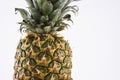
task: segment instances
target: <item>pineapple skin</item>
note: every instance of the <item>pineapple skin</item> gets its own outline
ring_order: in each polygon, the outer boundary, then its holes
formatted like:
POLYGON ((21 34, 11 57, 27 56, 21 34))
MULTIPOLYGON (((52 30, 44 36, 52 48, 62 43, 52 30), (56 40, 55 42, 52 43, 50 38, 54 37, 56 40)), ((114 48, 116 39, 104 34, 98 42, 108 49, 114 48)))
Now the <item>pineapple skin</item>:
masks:
POLYGON ((64 41, 64 37, 62 37, 57 34, 38 34, 31 32, 30 33, 26 33, 28 34, 18 42, 20 43, 18 44, 15 56, 14 72, 14 76, 13 80, 74 80, 71 77, 72 59, 72 52, 68 42, 65 39, 64 41))

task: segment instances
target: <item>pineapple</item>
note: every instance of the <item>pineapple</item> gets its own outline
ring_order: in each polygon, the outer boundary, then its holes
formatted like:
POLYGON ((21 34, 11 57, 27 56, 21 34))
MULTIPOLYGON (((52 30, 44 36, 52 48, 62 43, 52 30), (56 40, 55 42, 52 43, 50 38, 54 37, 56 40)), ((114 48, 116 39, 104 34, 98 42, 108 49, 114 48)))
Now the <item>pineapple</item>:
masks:
POLYGON ((74 14, 75 13, 78 11, 78 7, 76 5, 70 6, 70 2, 71 3, 78 0, 25 0, 28 4, 27 10, 25 9, 19 8, 15 8, 15 11, 21 12, 20 13, 23 19, 23 21, 18 23, 22 26, 20 26, 20 31, 26 33, 24 38, 21 38, 17 47, 15 57, 14 72, 14 76, 13 80, 73 80, 71 77, 71 72, 72 64, 71 60, 72 56, 71 49, 69 45, 68 41, 65 40, 64 37, 60 36, 57 32, 64 30, 69 24, 66 23, 66 21, 72 21, 71 18, 71 14, 67 13, 71 10, 74 14))

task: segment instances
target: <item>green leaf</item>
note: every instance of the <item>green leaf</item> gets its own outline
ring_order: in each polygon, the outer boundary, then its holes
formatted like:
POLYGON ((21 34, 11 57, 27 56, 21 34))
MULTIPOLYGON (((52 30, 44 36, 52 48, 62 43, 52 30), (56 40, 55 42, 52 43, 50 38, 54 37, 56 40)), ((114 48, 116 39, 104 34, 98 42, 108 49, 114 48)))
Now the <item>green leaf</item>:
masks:
POLYGON ((51 26, 45 26, 44 29, 45 33, 49 33, 51 30, 51 26))
POLYGON ((38 20, 41 15, 40 14, 36 8, 28 7, 28 9, 29 9, 31 13, 33 18, 36 20, 37 19, 38 20))
POLYGON ((71 25, 68 24, 63 22, 59 22, 59 28, 55 31, 61 31, 68 27, 69 26, 71 25))
POLYGON ((65 29, 66 26, 61 26, 61 27, 57 29, 57 31, 61 31, 65 29))
POLYGON ((72 18, 71 20, 71 15, 70 14, 66 14, 63 18, 64 20, 71 21, 73 24, 72 18))
POLYGON ((72 0, 75 1, 82 1, 80 0, 72 0))
POLYGON ((70 14, 66 14, 63 18, 67 20, 71 19, 71 15, 70 14))
POLYGON ((27 21, 28 20, 31 18, 29 13, 24 9, 20 8, 15 8, 15 11, 19 11, 23 19, 27 21))
POLYGON ((56 8, 62 9, 65 5, 67 1, 68 0, 58 0, 54 5, 54 9, 58 9, 56 8))
POLYGON ((47 16, 41 16, 40 20, 43 22, 45 22, 49 20, 49 17, 47 16))
POLYGON ((60 16, 61 19, 63 17, 67 14, 65 13, 72 12, 75 14, 78 12, 79 8, 75 5, 73 6, 67 6, 66 8, 61 11, 62 12, 60 16))
POLYGON ((37 27, 40 27, 45 26, 43 25, 45 24, 40 22, 40 24, 36 24, 37 27))
POLYGON ((25 0, 29 6, 30 7, 34 7, 32 0, 25 0))
POLYGON ((35 31, 38 33, 43 33, 44 32, 42 28, 41 30, 40 26, 39 28, 35 28, 35 31))
POLYGON ((20 29, 19 29, 21 33, 24 29, 25 29, 25 30, 33 26, 29 24, 24 22, 18 22, 19 25, 20 23, 20 29))
POLYGON ((50 20, 49 19, 47 25, 54 26, 55 24, 56 23, 50 20))
POLYGON ((30 25, 24 22, 18 22, 18 24, 25 25, 27 26, 25 27, 29 27, 30 25))
POLYGON ((70 4, 73 0, 67 0, 66 4, 65 4, 63 9, 70 4))
POLYGON ((58 21, 58 19, 61 13, 61 9, 57 9, 53 11, 50 15, 50 20, 52 20, 54 22, 58 21))
POLYGON ((56 31, 60 28, 59 27, 56 27, 52 28, 52 31, 56 31))
POLYGON ((77 13, 79 10, 78 6, 74 5, 75 6, 68 6, 63 10, 72 10, 77 13))
POLYGON ((36 0, 37 2, 38 7, 41 12, 41 10, 42 0, 36 0))
POLYGON ((51 4, 54 4, 59 0, 49 0, 53 3, 51 4))
POLYGON ((32 0, 34 7, 34 8, 38 9, 37 1, 36 0, 32 0))
POLYGON ((51 2, 46 0, 45 0, 42 5, 42 9, 41 7, 42 11, 42 13, 46 15, 48 15, 52 12, 53 8, 53 6, 51 2))

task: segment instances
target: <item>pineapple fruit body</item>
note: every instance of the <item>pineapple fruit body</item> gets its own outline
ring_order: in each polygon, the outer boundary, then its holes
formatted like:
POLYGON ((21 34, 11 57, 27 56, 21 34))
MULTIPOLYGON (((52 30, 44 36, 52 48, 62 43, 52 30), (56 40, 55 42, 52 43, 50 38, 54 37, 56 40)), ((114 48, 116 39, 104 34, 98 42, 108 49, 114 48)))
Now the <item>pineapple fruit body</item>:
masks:
POLYGON ((14 76, 14 80, 72 80, 71 76, 71 72, 72 64, 71 59, 72 55, 71 54, 71 50, 68 42, 62 37, 61 37, 57 34, 38 34, 31 32, 32 33, 27 33, 27 35, 23 38, 20 41, 18 45, 15 57, 15 62, 14 69, 15 71, 14 76))
POLYGON ((65 38, 60 36, 56 33, 63 30, 69 26, 71 26, 66 22, 69 21, 73 22, 71 18, 71 13, 67 13, 70 12, 72 12, 76 14, 78 12, 78 8, 77 5, 69 5, 73 2, 79 0, 25 0, 28 5, 27 8, 27 10, 22 8, 15 8, 15 11, 20 12, 21 16, 22 16, 23 20, 19 22, 20 26, 20 32, 24 32, 28 34, 23 38, 20 41, 18 45, 15 57, 14 73, 14 77, 13 80, 72 80, 71 76, 71 72, 72 64, 71 59, 72 55, 71 54, 71 50, 69 44, 66 40, 63 39, 65 38))

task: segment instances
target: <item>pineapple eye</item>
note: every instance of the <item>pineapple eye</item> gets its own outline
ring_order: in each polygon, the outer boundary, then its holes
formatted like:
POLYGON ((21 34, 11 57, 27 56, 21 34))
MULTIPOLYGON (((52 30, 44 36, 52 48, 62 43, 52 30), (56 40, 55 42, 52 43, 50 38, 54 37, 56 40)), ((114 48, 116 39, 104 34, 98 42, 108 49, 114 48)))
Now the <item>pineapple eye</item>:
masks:
POLYGON ((26 39, 24 39, 23 38, 22 43, 25 43, 26 41, 26 39))
POLYGON ((48 74, 45 78, 45 80, 59 80, 59 78, 57 74, 52 73, 48 74))
POLYGON ((24 68, 23 67, 20 71, 21 74, 25 74, 25 76, 31 76, 31 72, 28 70, 24 68))
POLYGON ((21 53, 21 57, 25 57, 26 55, 25 51, 22 51, 21 53))
POLYGON ((49 42, 46 42, 40 47, 45 48, 48 46, 49 42))
POLYGON ((28 43, 30 42, 26 42, 26 45, 30 44, 28 43))
POLYGON ((36 46, 37 45, 32 45, 32 48, 35 53, 40 52, 40 47, 36 46))
POLYGON ((19 77, 19 73, 17 71, 15 74, 15 78, 18 78, 19 77))
POLYGON ((31 72, 27 70, 24 71, 26 72, 24 72, 26 76, 31 76, 31 72))
POLYGON ((24 67, 25 66, 35 66, 36 65, 36 61, 33 59, 32 58, 28 58, 28 59, 23 60, 22 66, 24 67))
POLYGON ((32 43, 35 37, 33 36, 32 36, 28 38, 27 43, 32 43))
POLYGON ((41 41, 45 41, 46 40, 46 36, 45 35, 41 35, 39 36, 41 41))
POLYGON ((35 60, 31 58, 30 61, 30 65, 32 66, 36 65, 36 61, 35 60))
POLYGON ((38 77, 33 77, 28 80, 42 80, 44 79, 36 78, 38 77))
POLYGON ((43 66, 38 65, 33 69, 34 73, 40 73, 38 72, 47 73, 48 71, 48 69, 47 68, 43 66))
POLYGON ((16 49, 21 48, 22 44, 22 42, 20 42, 17 47, 18 48, 16 49))

